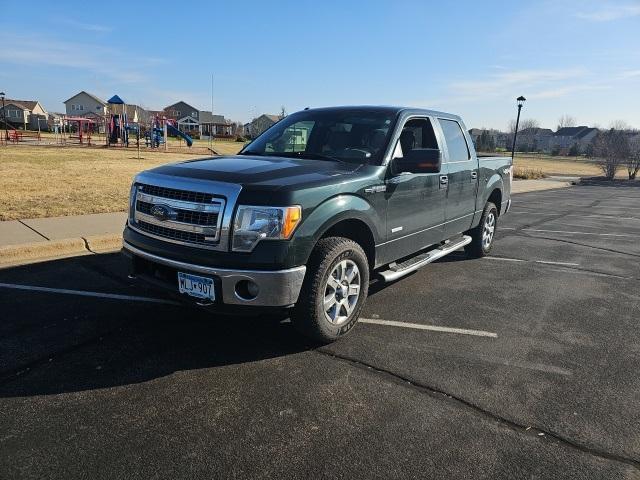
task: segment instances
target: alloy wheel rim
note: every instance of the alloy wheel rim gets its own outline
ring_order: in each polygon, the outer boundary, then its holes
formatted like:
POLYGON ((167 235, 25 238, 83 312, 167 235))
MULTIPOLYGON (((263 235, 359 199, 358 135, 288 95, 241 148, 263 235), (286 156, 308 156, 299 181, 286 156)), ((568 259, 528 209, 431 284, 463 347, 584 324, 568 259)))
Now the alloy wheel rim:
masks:
POLYGON ((486 217, 483 227, 482 238, 482 243, 485 250, 489 248, 492 242, 493 237, 495 232, 496 220, 495 214, 492 210, 486 217))
POLYGON ((360 295, 361 285, 361 276, 358 267, 354 261, 350 260, 343 260, 335 265, 327 280, 324 291, 323 308, 327 320, 331 323, 337 325, 343 324, 347 321, 357 304, 360 295))

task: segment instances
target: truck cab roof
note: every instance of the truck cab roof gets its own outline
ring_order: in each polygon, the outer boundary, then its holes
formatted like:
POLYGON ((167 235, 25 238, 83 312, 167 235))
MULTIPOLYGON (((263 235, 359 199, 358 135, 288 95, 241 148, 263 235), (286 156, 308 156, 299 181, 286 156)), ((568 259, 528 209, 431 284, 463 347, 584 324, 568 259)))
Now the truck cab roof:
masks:
POLYGON ((440 111, 428 109, 402 106, 378 105, 346 105, 344 106, 322 107, 305 109, 305 111, 334 111, 338 110, 353 111, 365 111, 400 115, 402 114, 407 116, 414 115, 434 116, 437 117, 455 120, 459 122, 461 121, 461 117, 457 115, 440 111))

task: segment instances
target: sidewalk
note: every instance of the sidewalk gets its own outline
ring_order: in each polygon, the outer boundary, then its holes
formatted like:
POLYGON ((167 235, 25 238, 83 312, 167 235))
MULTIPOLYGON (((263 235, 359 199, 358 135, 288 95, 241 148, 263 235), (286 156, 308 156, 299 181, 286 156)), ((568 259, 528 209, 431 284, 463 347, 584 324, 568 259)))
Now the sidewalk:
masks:
POLYGON ((580 177, 550 177, 545 179, 533 180, 514 180, 512 186, 512 194, 524 193, 529 192, 568 187, 576 184, 580 182, 580 177))
MULTIPOLYGON (((121 237, 126 219, 126 212, 97 214, 7 221, 0 222, 0 268, 74 256, 118 251, 121 247, 121 237)), ((579 179, 562 177, 539 180, 514 180, 512 194, 567 187, 579 179)))
POLYGON ((6 221, 0 222, 0 268, 10 266, 79 255, 110 252, 119 250, 121 246, 121 235, 126 219, 126 212, 94 214, 76 216, 58 217, 6 221))

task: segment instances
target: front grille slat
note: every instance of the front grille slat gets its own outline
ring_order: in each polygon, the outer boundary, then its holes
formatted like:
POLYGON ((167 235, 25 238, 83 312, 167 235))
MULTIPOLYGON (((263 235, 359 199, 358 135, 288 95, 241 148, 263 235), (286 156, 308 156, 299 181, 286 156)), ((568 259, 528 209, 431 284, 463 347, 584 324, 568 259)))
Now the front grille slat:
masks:
POLYGON ((185 204, 180 204, 180 208, 173 208, 175 215, 174 222, 205 227, 215 233, 213 235, 179 230, 169 224, 165 226, 147 222, 141 218, 133 219, 136 228, 151 235, 168 239, 175 242, 206 247, 212 247, 218 244, 219 236, 220 222, 224 208, 225 200, 210 193, 188 191, 146 184, 139 184, 138 188, 142 195, 135 203, 135 211, 142 214, 151 215, 151 208, 161 199, 175 200, 189 203, 185 204), (217 205, 221 206, 218 211, 202 211, 204 205, 217 205), (152 204, 145 200, 151 196, 158 198, 152 204), (188 208, 190 203, 194 204, 192 210, 188 208))
POLYGON ((210 203, 215 198, 211 193, 196 192, 181 190, 144 184, 145 185, 140 185, 141 191, 147 194, 170 199, 200 203, 210 203))

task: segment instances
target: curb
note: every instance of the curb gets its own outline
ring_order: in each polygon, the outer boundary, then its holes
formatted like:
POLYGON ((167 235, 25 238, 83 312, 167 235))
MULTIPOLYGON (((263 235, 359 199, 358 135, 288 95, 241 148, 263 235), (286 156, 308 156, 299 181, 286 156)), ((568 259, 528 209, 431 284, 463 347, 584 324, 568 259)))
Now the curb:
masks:
POLYGON ((23 244, 0 246, 0 268, 12 267, 46 261, 85 255, 108 253, 119 251, 122 245, 122 238, 120 234, 100 235, 23 244))

